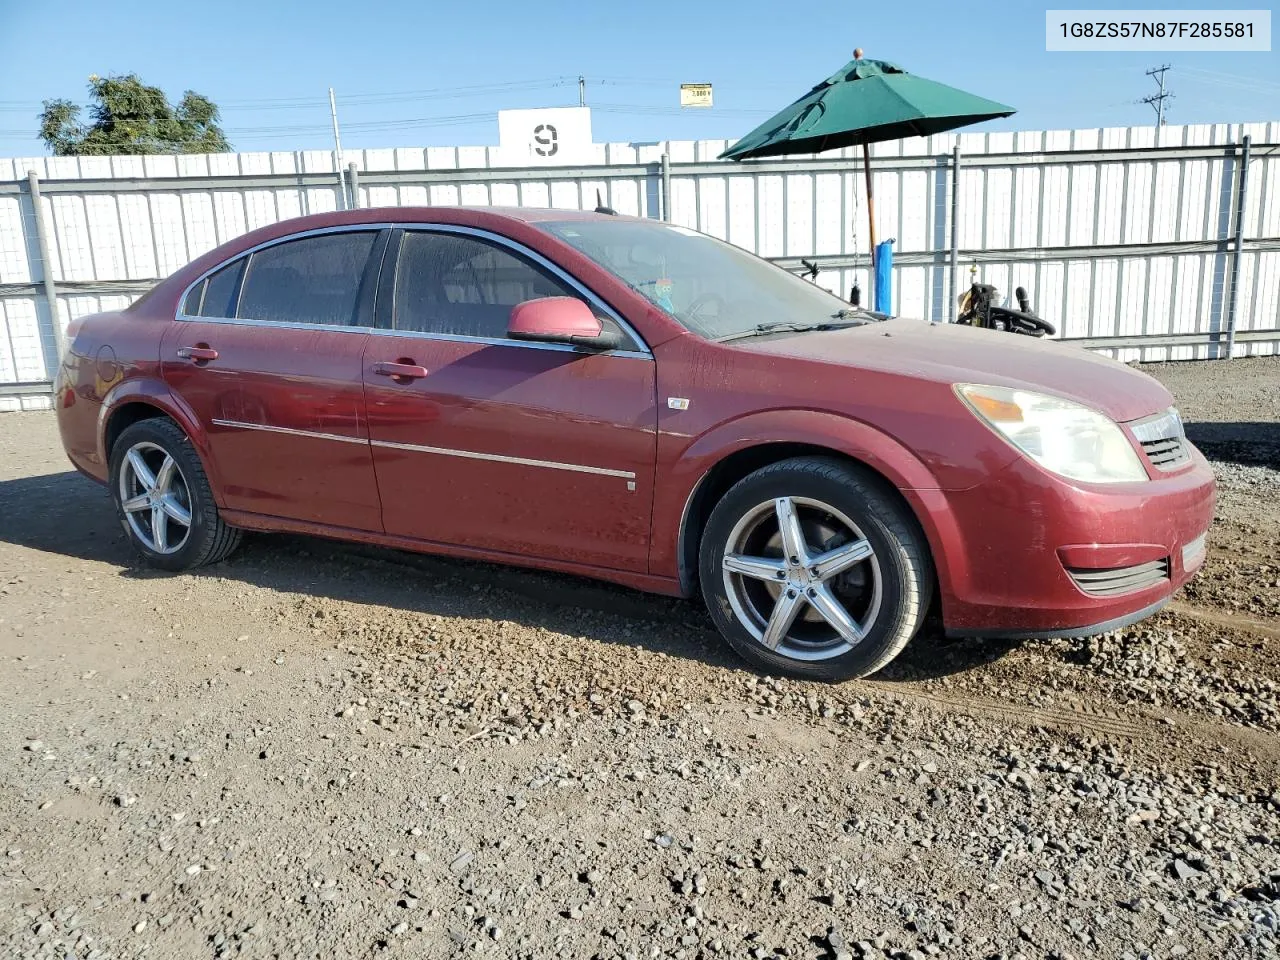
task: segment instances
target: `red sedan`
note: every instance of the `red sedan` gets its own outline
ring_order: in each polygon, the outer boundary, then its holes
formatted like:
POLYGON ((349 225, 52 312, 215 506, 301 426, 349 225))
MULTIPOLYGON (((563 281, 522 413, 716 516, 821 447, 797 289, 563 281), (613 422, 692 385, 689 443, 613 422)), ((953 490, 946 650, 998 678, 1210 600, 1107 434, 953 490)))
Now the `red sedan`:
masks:
POLYGON ((1170 394, 1152 378, 1073 347, 983 330, 864 315, 813 284, 723 242, 665 222, 550 210, 391 208, 319 215, 276 224, 232 240, 169 277, 128 309, 74 321, 57 385, 60 432, 74 466, 109 488, 127 536, 147 564, 174 571, 223 560, 247 530, 289 531, 577 573, 668 595, 702 595, 722 634, 743 657, 768 670, 837 680, 880 670, 905 646, 935 603, 948 633, 964 635, 1081 635, 1126 625, 1157 610, 1201 565, 1216 492, 1209 465, 1186 439, 1170 394))

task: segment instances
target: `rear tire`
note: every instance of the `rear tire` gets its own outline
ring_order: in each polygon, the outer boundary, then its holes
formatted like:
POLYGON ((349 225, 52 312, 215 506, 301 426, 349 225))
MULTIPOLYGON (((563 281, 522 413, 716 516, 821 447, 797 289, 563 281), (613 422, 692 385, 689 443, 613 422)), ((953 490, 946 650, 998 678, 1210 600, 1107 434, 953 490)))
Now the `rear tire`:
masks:
POLYGON ((853 464, 831 458, 809 457, 785 460, 756 471, 730 489, 711 512, 700 546, 700 578, 704 598, 714 622, 730 645, 748 661, 765 670, 806 678, 835 681, 870 675, 883 668, 906 646, 923 622, 932 596, 933 578, 928 549, 913 517, 879 478, 853 464))
POLYGON ((205 471, 188 437, 175 422, 164 416, 135 422, 121 433, 110 451, 109 487, 115 508, 129 542, 146 566, 176 572, 222 561, 239 545, 241 531, 226 524, 220 516, 205 471))

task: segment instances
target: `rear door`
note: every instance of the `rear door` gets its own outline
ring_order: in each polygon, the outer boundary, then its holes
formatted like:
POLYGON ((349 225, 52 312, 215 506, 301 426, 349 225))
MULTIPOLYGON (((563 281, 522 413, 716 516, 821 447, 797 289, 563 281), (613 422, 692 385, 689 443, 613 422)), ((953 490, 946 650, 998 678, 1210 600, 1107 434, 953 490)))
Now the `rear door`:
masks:
POLYGON ((211 274, 190 290, 179 316, 162 341, 162 371, 167 382, 188 402, 206 431, 228 509, 367 531, 381 531, 380 508, 369 445, 361 374, 363 353, 369 336, 377 272, 389 232, 371 228, 339 229, 296 236, 256 249, 211 274))
POLYGON ((367 342, 364 370, 369 425, 386 532, 425 540, 616 569, 646 571, 656 438, 654 361, 646 348, 605 305, 548 261, 497 236, 468 228, 398 231, 388 253, 378 300, 378 328, 367 342), (543 296, 578 296, 627 337, 628 348, 594 355, 566 346, 507 340, 506 329, 512 305, 543 296), (391 375, 397 364, 421 368, 412 376, 391 375))

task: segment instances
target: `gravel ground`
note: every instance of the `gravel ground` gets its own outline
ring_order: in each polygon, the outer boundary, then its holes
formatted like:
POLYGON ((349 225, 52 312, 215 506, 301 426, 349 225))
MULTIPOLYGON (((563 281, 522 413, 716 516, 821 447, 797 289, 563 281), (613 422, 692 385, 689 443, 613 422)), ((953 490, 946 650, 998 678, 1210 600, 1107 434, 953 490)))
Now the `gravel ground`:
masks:
POLYGON ((832 686, 756 676, 726 652, 698 607, 576 580, 289 537, 252 537, 232 560, 194 575, 162 576, 133 569, 104 491, 68 470, 50 414, 0 416, 0 957, 554 957, 1073 958, 1278 957, 1280 948, 1280 359, 1155 366, 1220 473, 1221 505, 1204 574, 1165 613, 1137 627, 1089 640, 1012 643, 947 642, 929 628, 877 679, 832 686))

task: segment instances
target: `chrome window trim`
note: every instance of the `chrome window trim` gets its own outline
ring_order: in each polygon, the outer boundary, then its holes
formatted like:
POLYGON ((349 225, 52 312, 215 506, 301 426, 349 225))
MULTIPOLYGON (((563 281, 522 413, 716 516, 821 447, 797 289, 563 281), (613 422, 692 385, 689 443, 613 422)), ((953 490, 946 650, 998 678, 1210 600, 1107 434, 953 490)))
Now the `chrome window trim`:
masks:
MULTIPOLYGON (((653 355, 643 338, 622 316, 601 298, 566 271, 539 253, 514 240, 488 230, 460 225, 413 221, 352 224, 316 228, 271 239, 241 251, 208 269, 185 287, 179 298, 175 320, 225 324, 270 327, 280 329, 325 330, 504 346, 525 349, 553 350, 578 354, 653 359, 653 355), (571 345, 412 331, 401 331, 368 326, 276 322, 249 318, 230 318, 191 316, 183 312, 190 290, 224 267, 268 247, 313 236, 342 232, 380 231, 385 229, 459 234, 493 242, 528 258, 577 291, 618 325, 641 349, 635 350, 589 351, 571 345)), ((243 279, 238 297, 243 293, 243 279)))
MULTIPOLYGON (((234 310, 237 315, 239 310, 243 295, 245 283, 248 277, 250 268, 252 264, 252 257, 256 250, 248 252, 238 259, 243 259, 244 263, 240 269, 239 282, 236 292, 236 298, 234 306, 234 310)), ((201 301, 201 308, 203 311, 203 306, 204 294, 202 294, 201 301)), ((237 260, 232 260, 227 266, 234 264, 237 260)), ((204 290, 207 295, 207 282, 204 290)), ((269 323, 272 321, 259 321, 263 323, 269 323)))
POLYGON ((307 330, 341 332, 368 334, 374 331, 372 327, 360 326, 271 321, 251 319, 196 317, 180 315, 176 319, 180 321, 221 324, 221 325, 265 327, 274 329, 307 330))
MULTIPOLYGON (((187 300, 198 286, 200 289, 199 303, 196 304, 198 311, 202 309, 204 300, 207 290, 205 283, 206 277, 193 284, 188 288, 188 292, 184 296, 180 308, 180 312, 185 313, 184 307, 187 300)), ((199 311, 196 315, 198 317, 199 311)))
POLYGON ((372 440, 372 446, 389 449, 436 454, 454 457, 553 469, 634 480, 637 476, 634 472, 562 462, 484 453, 479 452, 389 441, 372 440))
MULTIPOLYGON (((175 319, 200 322, 229 323, 244 322, 252 318, 230 318, 195 316, 185 314, 184 309, 187 296, 192 288, 224 267, 232 264, 242 257, 247 258, 260 250, 283 243, 314 236, 344 232, 379 232, 384 229, 391 229, 395 225, 383 223, 369 223, 316 228, 267 240, 239 252, 205 271, 186 287, 179 299, 175 319)), ((358 330, 363 328, 347 325, 297 324, 287 324, 270 321, 255 320, 251 322, 280 327, 324 328, 350 330, 358 330)), ((237 307, 243 291, 243 277, 237 295, 237 307)))
MULTIPOLYGON (((512 239, 488 230, 461 225, 416 222, 397 225, 406 232, 446 233, 474 237, 507 248, 537 264, 557 279, 586 298, 594 308, 599 310, 620 327, 641 349, 604 351, 605 355, 653 358, 652 354, 643 338, 621 315, 575 277, 541 254, 512 239)), ((399 336, 419 336, 430 339, 454 340, 525 347, 536 345, 526 341, 515 341, 508 338, 491 338, 409 331, 397 331, 393 329, 384 332, 399 336)), ((575 352, 588 352, 569 345, 553 344, 539 344, 575 352)))

